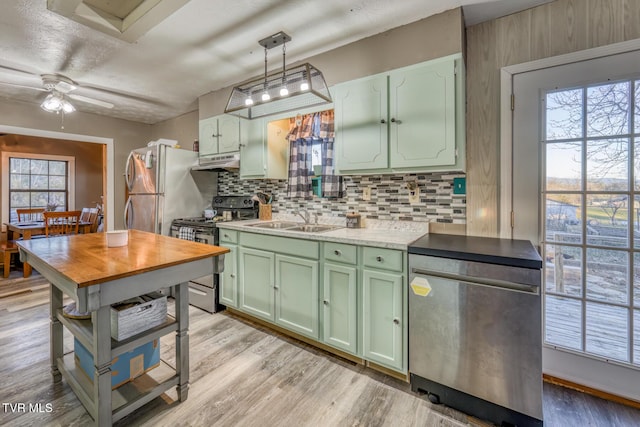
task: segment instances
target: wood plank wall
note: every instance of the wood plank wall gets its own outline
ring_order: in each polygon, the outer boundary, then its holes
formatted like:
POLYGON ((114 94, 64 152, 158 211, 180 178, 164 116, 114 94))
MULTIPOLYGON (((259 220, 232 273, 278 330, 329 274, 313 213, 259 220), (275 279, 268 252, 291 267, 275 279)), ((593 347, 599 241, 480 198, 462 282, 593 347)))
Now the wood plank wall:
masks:
POLYGON ((640 38, 640 0, 558 0, 535 8, 467 28, 467 57, 466 61, 467 107, 466 121, 467 161, 467 235, 494 237, 498 235, 499 208, 500 144, 500 81, 499 74, 502 67, 634 39, 640 38))

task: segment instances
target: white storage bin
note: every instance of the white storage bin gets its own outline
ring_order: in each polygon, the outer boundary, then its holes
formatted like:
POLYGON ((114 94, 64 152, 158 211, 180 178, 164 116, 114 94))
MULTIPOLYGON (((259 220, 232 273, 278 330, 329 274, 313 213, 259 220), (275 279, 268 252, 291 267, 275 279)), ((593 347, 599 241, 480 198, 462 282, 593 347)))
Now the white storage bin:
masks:
POLYGON ((111 307, 111 336, 116 340, 120 341, 161 324, 166 320, 167 312, 167 297, 163 296, 158 293, 154 293, 124 301, 111 307))

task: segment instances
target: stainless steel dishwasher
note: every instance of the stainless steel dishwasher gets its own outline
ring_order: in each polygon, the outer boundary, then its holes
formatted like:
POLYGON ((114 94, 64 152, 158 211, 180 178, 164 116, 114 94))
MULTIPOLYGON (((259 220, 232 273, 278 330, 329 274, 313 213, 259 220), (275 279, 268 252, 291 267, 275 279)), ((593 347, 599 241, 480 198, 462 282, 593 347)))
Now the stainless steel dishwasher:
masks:
POLYGON ((520 241, 461 236, 428 235, 409 246, 409 365, 411 385, 414 391, 427 393, 432 402, 445 404, 499 425, 542 426, 542 387, 541 310, 540 286, 541 278, 541 259, 529 241, 520 241))

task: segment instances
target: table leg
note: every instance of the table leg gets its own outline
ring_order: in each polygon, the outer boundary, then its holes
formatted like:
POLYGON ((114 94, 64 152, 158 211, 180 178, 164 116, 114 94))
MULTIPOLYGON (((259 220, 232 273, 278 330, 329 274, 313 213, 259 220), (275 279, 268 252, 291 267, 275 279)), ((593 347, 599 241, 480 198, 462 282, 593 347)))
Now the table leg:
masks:
POLYGON ((96 424, 100 426, 110 426, 112 423, 112 412, 111 345, 110 316, 110 306, 101 307, 96 311, 92 312, 93 332, 94 382, 93 380, 94 391, 93 396, 94 400, 94 404, 97 410, 96 424))
POLYGON ((61 290, 50 284, 50 352, 51 372, 55 383, 61 381, 61 374, 58 368, 57 363, 58 359, 63 357, 63 326, 56 316, 56 311, 62 308, 63 304, 63 294, 61 290))
POLYGON ((23 277, 26 278, 30 277, 32 273, 32 269, 30 265, 26 262, 24 262, 23 265, 23 277))
POLYGON ((185 401, 188 395, 189 381, 189 340, 188 333, 189 305, 188 284, 187 282, 176 285, 175 299, 176 309, 176 319, 178 322, 178 329, 176 333, 176 372, 179 377, 179 382, 177 388, 178 397, 181 402, 185 401))

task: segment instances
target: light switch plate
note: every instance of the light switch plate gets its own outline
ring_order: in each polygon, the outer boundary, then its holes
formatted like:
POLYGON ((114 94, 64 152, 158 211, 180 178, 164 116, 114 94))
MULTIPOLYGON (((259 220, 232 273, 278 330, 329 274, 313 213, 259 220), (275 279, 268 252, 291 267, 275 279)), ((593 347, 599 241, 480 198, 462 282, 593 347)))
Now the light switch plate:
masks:
POLYGON ((365 187, 363 188, 362 199, 363 201, 367 201, 371 200, 371 187, 365 187))
POLYGON ((453 194, 466 194, 466 178, 463 177, 453 178, 453 194))

